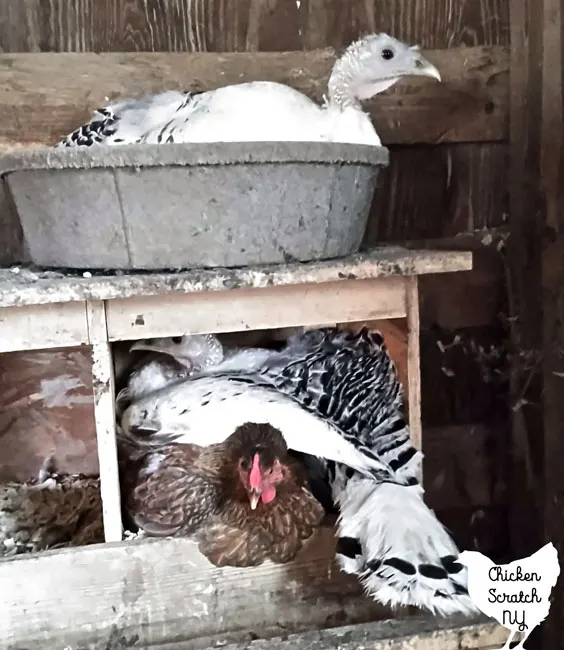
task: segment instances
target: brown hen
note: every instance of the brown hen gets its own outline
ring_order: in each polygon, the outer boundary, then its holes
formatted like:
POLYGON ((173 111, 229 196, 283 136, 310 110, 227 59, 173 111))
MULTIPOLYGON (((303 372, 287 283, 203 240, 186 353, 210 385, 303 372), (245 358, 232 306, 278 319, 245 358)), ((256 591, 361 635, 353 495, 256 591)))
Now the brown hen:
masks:
POLYGON ((196 540, 203 555, 216 566, 255 566, 267 559, 280 563, 291 561, 324 517, 324 509, 309 491, 305 474, 298 461, 290 456, 281 432, 268 424, 247 423, 237 428, 223 443, 207 447, 179 444, 150 449, 129 447, 121 449, 122 489, 125 512, 136 525, 150 536, 186 536, 196 540))

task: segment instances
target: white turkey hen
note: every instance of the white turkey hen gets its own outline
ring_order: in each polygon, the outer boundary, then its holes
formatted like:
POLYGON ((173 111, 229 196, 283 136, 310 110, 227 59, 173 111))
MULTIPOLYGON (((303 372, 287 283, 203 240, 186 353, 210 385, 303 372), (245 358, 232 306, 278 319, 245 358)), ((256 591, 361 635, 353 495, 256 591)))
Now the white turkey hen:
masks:
POLYGON ((237 369, 236 358, 231 358, 228 370, 220 365, 143 398, 124 413, 122 424, 124 433, 142 443, 211 445, 224 441, 237 426, 250 419, 268 422, 281 431, 289 449, 320 459, 318 467, 327 473, 333 499, 339 510, 338 537, 338 559, 343 570, 359 576, 368 594, 386 605, 414 605, 442 615, 477 612, 467 592, 467 569, 457 562, 458 548, 423 500, 423 491, 418 481, 422 455, 412 446, 405 419, 403 391, 381 336, 363 329, 357 334, 328 328, 314 330, 292 337, 283 351, 271 353, 260 369, 247 370, 243 361, 237 369))
POLYGON ((384 33, 370 35, 351 44, 335 63, 328 83, 328 98, 321 107, 299 91, 280 83, 260 81, 230 85, 204 92, 195 93, 172 90, 136 99, 126 99, 97 109, 90 120, 67 136, 56 146, 116 145, 138 143, 159 144, 163 143, 279 141, 326 141, 376 145, 382 144, 369 117, 361 108, 361 102, 385 90, 405 76, 423 76, 441 80, 438 70, 422 56, 417 46, 412 47, 384 33))

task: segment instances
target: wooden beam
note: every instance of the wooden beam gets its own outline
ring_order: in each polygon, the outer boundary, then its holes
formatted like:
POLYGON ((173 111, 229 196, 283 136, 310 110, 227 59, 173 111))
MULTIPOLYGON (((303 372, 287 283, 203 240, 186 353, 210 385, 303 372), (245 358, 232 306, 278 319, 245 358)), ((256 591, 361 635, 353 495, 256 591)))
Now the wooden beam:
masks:
POLYGON ((105 540, 109 542, 122 541, 121 499, 116 434, 115 386, 114 369, 111 347, 108 341, 106 305, 103 301, 86 302, 88 322, 89 338, 92 348, 92 382, 94 402, 94 412, 100 473, 100 482, 105 540))
MULTIPOLYGON (((205 90, 228 84, 254 80, 270 80, 285 83, 320 101, 326 89, 327 80, 336 56, 331 48, 306 52, 185 53, 82 53, 0 54, 0 130, 4 147, 11 147, 19 143, 52 144, 85 121, 93 109, 111 100, 169 89, 205 90)), ((507 135, 508 95, 508 53, 507 48, 480 46, 427 51, 425 55, 437 66, 443 76, 443 83, 416 77, 401 82, 392 89, 368 103, 368 107, 384 144, 400 144, 505 140, 507 135)))
POLYGON ((288 642, 278 647, 345 648, 404 649, 415 647, 430 650, 455 650, 460 647, 488 648, 503 641, 504 632, 495 622, 455 617, 447 622, 431 617, 406 618, 383 622, 383 628, 376 621, 390 618, 390 611, 362 594, 362 587, 356 578, 338 571, 334 558, 335 540, 332 528, 324 526, 291 564, 277 565, 267 562, 257 568, 214 568, 199 552, 195 543, 185 539, 144 540, 53 551, 0 562, 0 583, 11 587, 0 591, 0 642, 3 647, 87 647, 97 650, 113 647, 174 648, 214 648, 227 643, 248 643, 249 638, 267 638, 301 632, 326 638, 326 644, 307 646, 288 642), (370 627, 358 627, 358 635, 348 636, 329 631, 319 632, 320 628, 361 623, 371 620, 370 627), (61 590, 53 589, 53 580, 66 587, 61 590), (339 638, 339 643, 329 643, 332 638, 339 638), (423 631, 423 641, 416 638, 423 631))
POLYGON ((418 278, 415 275, 407 278, 405 282, 407 327, 407 391, 410 435, 414 445, 418 450, 422 450, 421 396, 420 349, 420 330, 418 278))
POLYGON ((107 305, 109 340, 113 341, 177 335, 181 333, 217 333, 250 329, 267 329, 279 327, 310 326, 333 323, 337 321, 351 322, 369 319, 402 318, 406 316, 405 278, 348 280, 318 284, 308 284, 256 289, 236 289, 229 291, 195 292, 184 295, 154 296, 109 301, 107 305))
MULTIPOLYGON (((513 342, 520 354, 514 354, 512 390, 513 420, 512 443, 511 519, 512 549, 514 558, 529 554, 546 542, 553 541, 562 559, 564 552, 564 519, 561 514, 564 495, 564 475, 562 471, 564 407, 563 392, 564 382, 564 119, 562 70, 564 65, 564 0, 512 0, 511 5, 510 187, 511 233, 509 248, 511 267, 510 301, 514 312, 513 342), (529 364, 522 363, 526 354, 529 364)), ((564 592, 562 582, 553 589, 550 616, 537 634, 544 637, 543 650, 561 648, 564 611, 564 592)))
POLYGON ((472 256, 471 252, 425 251, 408 250, 404 248, 388 246, 345 258, 311 262, 224 269, 220 268, 187 270, 174 273, 153 273, 114 275, 94 274, 87 278, 78 273, 44 272, 21 269, 15 274, 9 269, 0 269, 0 307, 5 307, 89 300, 108 300, 160 295, 166 295, 222 291, 229 289, 259 288, 308 284, 330 283, 346 280, 360 280, 415 275, 450 273, 470 270, 472 266, 472 256))
POLYGON ((127 638, 137 635, 138 640, 132 647, 149 647, 181 641, 192 641, 194 650, 197 639, 210 639, 204 646, 246 639, 249 633, 268 636, 301 630, 324 627, 332 620, 348 624, 391 617, 390 611, 362 594, 362 586, 356 577, 342 573, 336 564, 334 528, 323 525, 291 564, 280 565, 267 562, 257 567, 241 569, 232 567, 216 568, 198 551, 197 544, 187 539, 144 540, 86 546, 80 549, 45 552, 0 563, 0 583, 11 587, 0 591, 0 647, 86 647, 100 649, 114 647, 108 640, 116 633, 127 638), (54 580, 66 587, 61 591, 52 589, 54 580), (35 587, 30 590, 30 579, 35 587), (39 600, 41 607, 33 605, 39 600))
MULTIPOLYGON (((502 627, 492 622, 471 622, 458 617, 441 621, 424 617, 418 617, 407 621, 386 621, 378 623, 369 623, 308 632, 253 642, 252 647, 247 643, 229 644, 222 650, 281 650, 332 650, 336 648, 340 650, 409 650, 413 648, 420 650, 457 650, 461 648, 476 650, 496 647, 505 641, 506 635, 502 627)), ((193 650, 189 645, 179 646, 176 650, 193 650)))
POLYGON ((40 305, 27 305, 7 307, 0 307, 0 353, 22 350, 54 348, 77 345, 88 342, 88 333, 85 304, 81 302, 64 302, 40 305))

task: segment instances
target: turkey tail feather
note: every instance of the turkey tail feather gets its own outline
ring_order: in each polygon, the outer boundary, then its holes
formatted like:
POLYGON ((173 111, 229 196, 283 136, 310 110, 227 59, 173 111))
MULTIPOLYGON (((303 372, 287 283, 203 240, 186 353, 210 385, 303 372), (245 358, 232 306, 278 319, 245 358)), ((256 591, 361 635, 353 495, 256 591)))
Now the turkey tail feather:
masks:
POLYGON ((444 616, 459 613, 469 614, 479 612, 467 593, 467 568, 457 561, 459 551, 444 528, 422 499, 423 491, 420 486, 404 486, 390 483, 378 484, 358 474, 347 481, 346 486, 335 495, 340 509, 337 558, 343 571, 358 575, 368 595, 391 607, 414 605, 444 616))

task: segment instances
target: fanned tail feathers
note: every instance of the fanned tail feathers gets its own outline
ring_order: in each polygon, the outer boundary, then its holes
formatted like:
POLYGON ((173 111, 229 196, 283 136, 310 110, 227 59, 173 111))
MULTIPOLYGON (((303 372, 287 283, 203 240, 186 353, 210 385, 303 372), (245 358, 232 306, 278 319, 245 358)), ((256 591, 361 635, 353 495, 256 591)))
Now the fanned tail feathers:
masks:
POLYGON ((423 501, 421 487, 396 485, 388 483, 379 485, 357 474, 346 482, 346 486, 334 496, 340 508, 337 554, 338 563, 345 572, 358 575, 368 595, 382 603, 393 607, 413 605, 443 616, 459 613, 469 614, 479 612, 467 593, 467 568, 456 561, 459 551, 444 528, 423 501))

